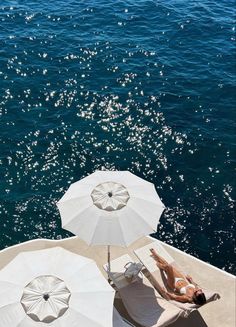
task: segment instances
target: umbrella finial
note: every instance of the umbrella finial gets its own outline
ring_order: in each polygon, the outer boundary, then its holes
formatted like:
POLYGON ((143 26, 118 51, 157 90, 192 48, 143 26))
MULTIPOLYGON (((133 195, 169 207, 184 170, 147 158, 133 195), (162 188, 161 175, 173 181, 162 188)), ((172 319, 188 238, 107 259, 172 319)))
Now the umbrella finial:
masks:
POLYGON ((108 196, 111 197, 113 196, 111 195, 113 195, 111 191, 109 193, 108 191, 108 196))
POLYGON ((45 293, 47 294, 43 294, 43 297, 45 301, 48 301, 49 297, 50 297, 49 294, 45 293))

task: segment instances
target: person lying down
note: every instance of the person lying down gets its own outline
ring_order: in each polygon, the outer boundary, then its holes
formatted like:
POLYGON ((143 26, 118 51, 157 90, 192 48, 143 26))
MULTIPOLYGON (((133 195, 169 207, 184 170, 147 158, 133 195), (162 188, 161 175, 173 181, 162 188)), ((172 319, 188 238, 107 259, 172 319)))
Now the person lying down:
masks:
POLYGON ((168 264, 166 260, 157 254, 157 253, 154 249, 150 249, 151 255, 156 262, 157 267, 164 272, 166 276, 167 284, 171 292, 169 292, 162 288, 162 291, 167 298, 168 299, 178 301, 184 303, 194 303, 198 305, 202 305, 206 303, 206 298, 204 293, 201 288, 197 285, 189 275, 185 275, 179 271, 174 267, 170 264, 168 264))

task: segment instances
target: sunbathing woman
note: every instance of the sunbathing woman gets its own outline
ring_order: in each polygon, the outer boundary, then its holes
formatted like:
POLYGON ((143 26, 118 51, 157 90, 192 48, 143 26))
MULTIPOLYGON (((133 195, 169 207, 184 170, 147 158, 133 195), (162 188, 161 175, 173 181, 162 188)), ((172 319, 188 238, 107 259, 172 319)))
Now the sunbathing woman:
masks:
POLYGON ((206 303, 206 299, 204 294, 201 288, 199 288, 197 284, 193 282, 192 278, 188 275, 185 276, 184 274, 180 272, 170 264, 168 264, 166 260, 159 256, 154 249, 150 249, 153 258, 156 262, 156 264, 159 268, 165 272, 166 277, 168 286, 172 292, 169 292, 164 289, 162 289, 165 296, 170 299, 185 303, 194 303, 198 305, 202 305, 206 303))

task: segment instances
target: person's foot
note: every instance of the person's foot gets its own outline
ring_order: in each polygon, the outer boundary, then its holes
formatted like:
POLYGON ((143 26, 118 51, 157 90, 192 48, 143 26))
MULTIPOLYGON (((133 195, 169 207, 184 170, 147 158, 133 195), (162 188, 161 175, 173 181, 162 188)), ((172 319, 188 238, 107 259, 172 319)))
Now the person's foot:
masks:
POLYGON ((152 247, 150 250, 151 254, 151 258, 152 256, 157 262, 159 259, 159 258, 156 252, 152 247))
POLYGON ((156 253, 154 249, 152 248, 151 247, 150 251, 154 257, 155 255, 156 257, 156 253))

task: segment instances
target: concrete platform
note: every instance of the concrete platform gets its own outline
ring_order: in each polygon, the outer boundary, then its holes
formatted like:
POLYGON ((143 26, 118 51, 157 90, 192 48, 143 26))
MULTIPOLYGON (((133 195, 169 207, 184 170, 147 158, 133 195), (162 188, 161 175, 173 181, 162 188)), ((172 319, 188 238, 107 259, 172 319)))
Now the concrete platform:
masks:
MULTIPOLYGON (((210 303, 195 311, 186 319, 181 318, 169 326, 172 327, 236 327, 236 277, 183 252, 164 243, 161 243, 175 260, 181 266, 183 270, 190 274, 199 285, 220 293, 221 299, 210 303)), ((8 248, 0 251, 0 270, 9 263, 19 252, 36 250, 58 246, 60 246, 75 253, 89 257, 95 260, 102 273, 106 276, 103 266, 107 261, 107 247, 103 246, 94 246, 90 247, 83 241, 76 237, 60 240, 51 240, 41 239, 30 241, 17 245, 8 248)), ((151 237, 145 237, 132 244, 129 248, 115 247, 111 246, 111 260, 127 253, 135 260, 138 260, 132 251, 154 241, 151 237)), ((123 316, 132 322, 122 303, 118 297, 115 301, 115 305, 123 316)), ((139 326, 133 322, 134 326, 139 326)))

